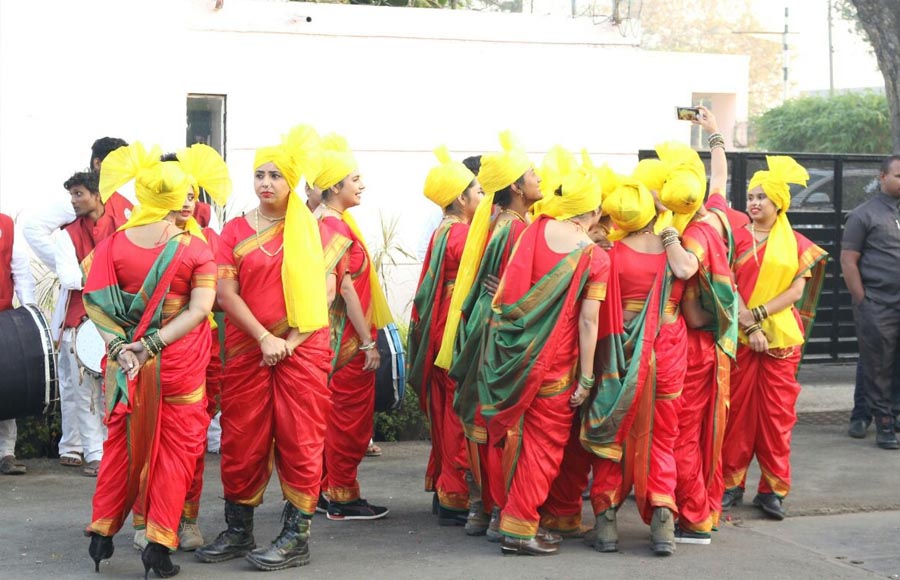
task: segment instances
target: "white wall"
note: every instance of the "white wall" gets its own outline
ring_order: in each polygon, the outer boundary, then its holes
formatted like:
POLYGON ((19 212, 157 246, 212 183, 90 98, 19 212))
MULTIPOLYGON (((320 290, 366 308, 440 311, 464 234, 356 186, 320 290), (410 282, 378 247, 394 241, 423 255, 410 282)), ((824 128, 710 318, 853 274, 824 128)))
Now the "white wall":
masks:
MULTIPOLYGON (((586 146, 595 158, 626 172, 635 163, 637 150, 667 139, 689 140, 689 125, 675 120, 673 106, 689 103, 693 92, 735 94, 735 107, 725 117, 746 120, 747 62, 746 57, 641 52, 635 38, 623 37, 615 27, 553 17, 440 10, 385 8, 252 0, 228 0, 221 11, 212 10, 212 0, 120 0, 46 1, 4 0, 0 5, 0 210, 14 215, 26 207, 66 200, 61 182, 88 163, 90 142, 104 134, 158 144, 169 151, 184 144, 186 94, 193 93, 227 94, 227 157, 236 189, 229 215, 254 207, 250 168, 255 147, 274 143, 292 124, 303 122, 345 135, 357 154, 368 189, 355 215, 373 246, 379 228, 378 215, 402 216, 400 234, 404 246, 414 251, 428 204, 420 194, 425 175, 433 163, 432 149, 443 142, 459 157, 496 149, 498 131, 511 128, 536 162, 556 142, 575 150, 586 146), (35 42, 35 24, 43 36, 54 42, 35 42)), ((397 274, 393 302, 398 311, 408 303, 419 267, 410 265, 397 274)))

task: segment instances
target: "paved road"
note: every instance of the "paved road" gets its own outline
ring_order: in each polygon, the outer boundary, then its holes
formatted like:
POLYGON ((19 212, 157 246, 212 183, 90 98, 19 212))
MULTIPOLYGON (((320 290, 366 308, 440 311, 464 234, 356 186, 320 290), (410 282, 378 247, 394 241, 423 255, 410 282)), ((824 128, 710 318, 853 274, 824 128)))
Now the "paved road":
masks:
MULTIPOLYGON (((900 534, 900 494, 896 485, 900 453, 876 450, 871 437, 862 441, 847 439, 842 426, 799 425, 795 431, 795 488, 786 505, 791 517, 779 523, 761 519, 752 507, 736 508, 710 546, 679 546, 674 558, 660 559, 648 552, 648 529, 641 524, 630 501, 620 512, 621 553, 600 555, 575 540, 564 543, 561 555, 548 558, 502 557, 497 546, 479 538, 469 538, 458 528, 440 528, 430 513, 430 495, 421 491, 428 443, 383 444, 384 456, 365 460, 360 474, 364 493, 373 502, 391 506, 389 517, 377 522, 331 522, 318 515, 313 524, 312 563, 308 567, 267 574, 266 578, 432 579, 496 578, 635 578, 760 579, 882 578, 900 574, 900 534)), ((94 481, 49 460, 30 460, 28 476, 0 478, 0 579, 137 578, 142 571, 139 554, 130 547, 130 534, 123 532, 116 537, 116 555, 101 567, 102 576, 95 575, 81 530, 87 521, 94 481)), ((224 526, 217 456, 207 455, 208 479, 201 508, 201 528, 210 539, 224 526)), ((215 565, 200 564, 187 554, 177 554, 175 560, 184 567, 181 577, 226 579, 258 574, 242 559, 215 565)), ((280 491, 274 478, 256 517, 256 538, 261 544, 270 541, 279 531, 280 491)), ((586 509, 586 521, 593 520, 586 509)))

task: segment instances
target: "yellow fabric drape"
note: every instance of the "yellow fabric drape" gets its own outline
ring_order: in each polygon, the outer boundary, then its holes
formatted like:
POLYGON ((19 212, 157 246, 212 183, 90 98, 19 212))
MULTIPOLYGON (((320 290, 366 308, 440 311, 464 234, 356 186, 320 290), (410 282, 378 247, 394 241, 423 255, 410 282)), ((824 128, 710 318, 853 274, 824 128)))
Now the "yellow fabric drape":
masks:
POLYGON ((440 368, 449 369, 452 362, 452 353, 460 321, 463 302, 471 290, 480 265, 488 238, 495 193, 509 186, 526 173, 533 166, 526 154, 522 151, 509 131, 505 131, 499 134, 502 151, 483 155, 480 169, 477 178, 485 194, 477 207, 470 225, 455 282, 441 346, 434 364, 440 368))
POLYGON ((596 172, 582 166, 572 171, 563 177, 561 188, 562 195, 554 195, 542 208, 542 213, 561 221, 599 209, 602 201, 602 191, 600 181, 596 172))
POLYGON ((705 167, 697 152, 682 143, 672 141, 656 145, 658 160, 645 159, 640 162, 631 176, 642 182, 647 188, 656 192, 661 203, 666 207, 668 211, 662 212, 655 226, 657 232, 671 225, 682 233, 704 201, 706 176, 705 167))
MULTIPOLYGON (((757 171, 748 185, 748 192, 760 186, 779 211, 768 237, 765 252, 756 283, 746 307, 751 308, 765 303, 788 289, 796 277, 799 266, 797 240, 786 214, 791 202, 789 184, 793 183, 805 186, 809 178, 808 172, 790 156, 766 156, 768 171, 757 171)), ((803 344, 803 335, 790 307, 777 313, 771 314, 761 323, 771 348, 784 348, 803 344)))
POLYGON ((372 297, 372 322, 378 330, 393 322, 393 317, 389 307, 375 267, 371 262, 371 255, 368 250, 361 232, 350 212, 345 210, 341 215, 342 219, 348 226, 360 242, 365 252, 370 263, 370 281, 372 297))
POLYGON ((295 191, 300 175, 300 170, 287 147, 281 146, 260 148, 255 152, 254 169, 271 162, 281 171, 291 188, 284 225, 284 254, 282 266, 282 281, 289 326, 296 328, 301 332, 311 332, 329 325, 325 264, 318 222, 295 191))
POLYGON ((118 229, 119 231, 138 226, 162 221, 172 211, 177 211, 184 205, 190 185, 188 176, 177 162, 160 162, 161 150, 157 145, 147 151, 141 142, 135 142, 130 145, 121 147, 110 153, 104 161, 100 177, 100 190, 101 200, 105 203, 116 190, 133 179, 135 180, 135 191, 138 204, 133 210, 130 219, 118 229))
MULTIPOLYGON (((176 154, 178 162, 187 175, 195 195, 199 195, 201 187, 215 203, 221 206, 225 205, 232 191, 232 184, 228 170, 224 160, 215 149, 204 144, 195 144, 190 147, 183 149, 176 154)), ((201 239, 207 241, 198 222, 192 215, 187 221, 185 229, 201 239)))
POLYGON ((443 209, 451 205, 458 197, 462 195, 476 176, 462 163, 453 161, 446 146, 442 145, 435 149, 434 153, 440 164, 431 169, 426 178, 423 190, 425 197, 443 209))

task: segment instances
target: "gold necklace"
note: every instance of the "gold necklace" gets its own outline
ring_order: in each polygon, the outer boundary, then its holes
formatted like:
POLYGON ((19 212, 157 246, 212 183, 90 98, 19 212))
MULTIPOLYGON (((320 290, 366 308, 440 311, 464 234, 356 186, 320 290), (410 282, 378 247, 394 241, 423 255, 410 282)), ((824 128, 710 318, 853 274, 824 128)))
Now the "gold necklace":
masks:
POLYGON ((527 223, 527 222, 524 216, 513 210, 506 208, 504 209, 503 209, 501 213, 506 213, 512 216, 517 219, 523 223, 527 223))
POLYGON ((328 204, 323 202, 322 205, 327 208, 338 214, 338 215, 342 217, 344 211, 340 210, 339 210, 328 204))
POLYGON ((259 206, 256 210, 257 214, 257 218, 260 216, 267 220, 271 222, 277 222, 285 220, 286 216, 287 215, 276 218, 273 218, 268 216, 261 212, 259 206))
MULTIPOLYGON (((758 250, 758 242, 756 236, 757 231, 755 227, 755 222, 751 221, 750 224, 751 236, 753 248, 753 256, 755 261, 757 265, 759 265, 758 250)), ((768 234, 771 230, 771 228, 768 230, 760 230, 760 233, 768 234)))
POLYGON ((627 235, 630 237, 631 236, 648 234, 652 234, 654 233, 652 229, 648 229, 650 230, 642 230, 631 232, 627 235))
POLYGON ((255 230, 256 228, 255 238, 258 249, 266 255, 270 257, 274 257, 278 255, 282 250, 284 246, 283 240, 281 246, 273 253, 268 252, 264 247, 260 241, 259 236, 259 213, 258 210, 255 214, 255 230))

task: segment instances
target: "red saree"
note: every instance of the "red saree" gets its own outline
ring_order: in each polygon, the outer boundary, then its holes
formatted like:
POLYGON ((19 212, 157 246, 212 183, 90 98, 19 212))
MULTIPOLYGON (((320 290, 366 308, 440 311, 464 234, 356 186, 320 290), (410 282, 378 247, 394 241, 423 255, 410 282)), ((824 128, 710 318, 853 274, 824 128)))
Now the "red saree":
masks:
POLYGON ((408 337, 408 383, 418 391, 420 403, 429 420, 432 446, 426 472, 426 491, 436 490, 440 505, 449 510, 464 511, 468 508, 469 492, 464 473, 470 468, 466 451, 466 440, 459 417, 454 413, 452 404, 456 391, 455 383, 450 379, 447 370, 434 365, 444 332, 455 282, 469 226, 462 223, 445 220, 434 233, 424 261, 417 291, 414 297, 408 337))
MULTIPOLYGON (((737 338, 737 301, 729 263, 732 252, 717 230, 708 223, 694 221, 683 233, 683 247, 696 256, 700 264, 699 272, 687 283, 684 300, 700 300, 701 307, 714 318, 709 329, 687 329, 687 359, 691 362, 686 372, 678 417, 679 433, 675 449, 677 472, 676 499, 681 527, 705 534, 717 525, 720 512, 721 494, 716 486, 721 474, 721 449, 724 432, 729 393, 729 381, 731 361, 735 354, 737 338)), ((726 220, 722 223, 730 231, 726 220)))
MULTIPOLYGON (((136 526, 146 525, 146 539, 174 549, 178 546, 178 526, 187 492, 193 479, 197 456, 203 451, 209 419, 205 411, 205 375, 208 359, 195 354, 209 351, 210 333, 208 323, 204 322, 164 349, 160 356, 147 362, 134 380, 127 381, 115 361, 107 361, 105 372, 108 434, 94 498, 92 522, 86 531, 112 537, 120 528, 134 505, 136 526)), ((158 249, 144 249, 133 244, 124 232, 119 232, 99 245, 83 265, 88 274, 84 292, 85 306, 91 319, 102 329, 130 341, 163 327, 187 307, 192 287, 215 288, 215 264, 208 246, 185 232, 158 249)))
MULTIPOLYGON (((261 504, 274 465, 278 472, 284 497, 304 515, 314 514, 320 486, 326 420, 330 405, 327 382, 331 356, 327 328, 314 331, 292 354, 273 367, 260 367, 261 351, 256 338, 247 335, 234 324, 226 324, 226 356, 221 397, 222 416, 221 470, 225 499, 234 503, 253 506, 261 504)), ((257 233, 242 216, 231 221, 223 228, 218 255, 220 278, 238 280, 240 295, 258 321, 273 335, 284 338, 289 332, 281 274, 283 255, 279 250, 283 242, 283 222, 257 233)))
MULTIPOLYGON (((361 340, 347 317, 344 301, 338 292, 330 310, 331 332, 331 346, 334 352, 330 381, 332 406, 328 415, 324 456, 327 471, 322 484, 333 502, 345 503, 360 499, 360 493, 357 472, 373 433, 374 419, 375 373, 361 370, 365 363, 365 353, 359 350, 360 345, 376 339, 376 330, 370 322, 370 335, 361 340)), ((372 296, 369 271, 372 266, 366 250, 346 223, 334 216, 326 216, 320 220, 331 231, 351 241, 350 245, 343 247, 339 259, 346 271, 339 273, 339 278, 346 273, 351 277, 367 320, 371 320, 372 296)))
POLYGON ((574 411, 568 403, 570 393, 577 380, 578 354, 578 318, 582 299, 604 300, 609 272, 609 260, 605 253, 591 245, 564 255, 549 250, 544 239, 544 231, 549 218, 543 216, 525 230, 508 265, 495 297, 486 351, 479 368, 482 411, 488 422, 489 436, 495 445, 504 444, 502 467, 508 491, 500 522, 500 532, 511 537, 530 539, 536 534, 539 523, 538 509, 546 499, 552 482, 556 478, 573 421, 574 411))
MULTIPOLYGON (((792 430, 796 422, 796 401, 801 389, 796 377, 803 349, 801 345, 759 353, 752 351, 743 336, 735 364, 731 372, 731 404, 722 453, 724 488, 745 487, 747 469, 755 454, 762 473, 758 486, 759 493, 774 493, 783 499, 789 492, 791 485, 790 450, 792 430)), ((794 232, 797 241, 799 268, 795 278, 807 278, 803 296, 792 308, 795 319, 807 339, 812 327, 815 311, 823 281, 827 254, 803 236, 794 232)), ((747 304, 758 282, 758 277, 767 246, 765 241, 759 243, 755 254, 752 234, 744 228, 735 232, 736 255, 735 278, 742 297, 747 304)))

